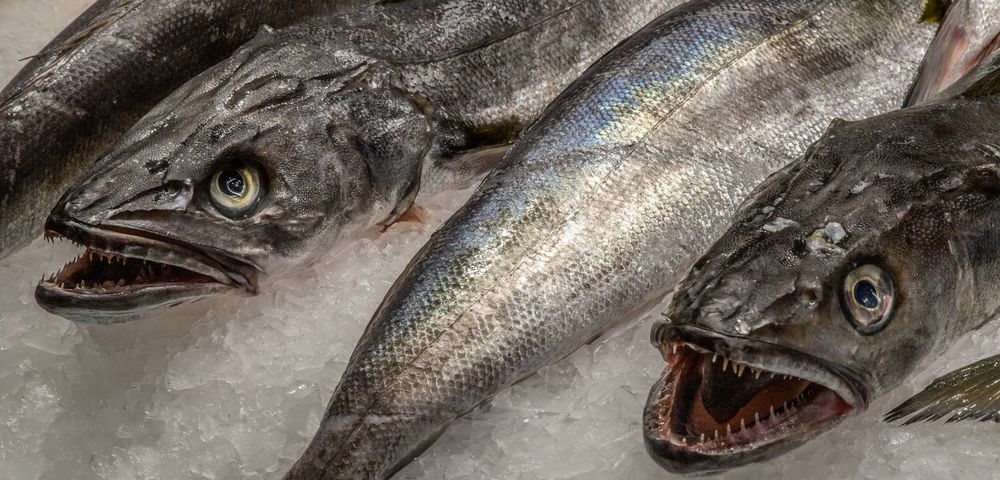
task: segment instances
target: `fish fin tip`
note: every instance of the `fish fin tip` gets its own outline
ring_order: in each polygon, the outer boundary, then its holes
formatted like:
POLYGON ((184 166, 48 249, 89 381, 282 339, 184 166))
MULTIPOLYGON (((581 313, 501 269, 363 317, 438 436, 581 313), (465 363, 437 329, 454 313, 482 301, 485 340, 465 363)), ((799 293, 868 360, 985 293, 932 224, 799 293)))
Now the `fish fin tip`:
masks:
POLYGON ((414 203, 401 214, 397 217, 386 223, 381 226, 381 232, 384 233, 390 229, 394 225, 402 223, 409 223, 419 225, 426 225, 433 216, 430 211, 418 204, 414 203))

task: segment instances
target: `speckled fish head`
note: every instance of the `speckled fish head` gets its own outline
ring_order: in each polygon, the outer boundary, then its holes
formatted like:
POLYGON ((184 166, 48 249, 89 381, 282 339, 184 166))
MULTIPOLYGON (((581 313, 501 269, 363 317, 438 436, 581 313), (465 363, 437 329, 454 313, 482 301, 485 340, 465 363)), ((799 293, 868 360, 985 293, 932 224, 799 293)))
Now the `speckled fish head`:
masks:
POLYGON ((48 235, 65 237, 88 248, 83 257, 40 284, 36 296, 43 308, 73 320, 104 322, 132 318, 137 313, 222 291, 256 292, 258 275, 279 273, 306 260, 344 235, 390 220, 396 211, 409 205, 417 185, 420 164, 431 140, 428 122, 415 101, 393 87, 393 71, 334 47, 329 50, 264 35, 222 64, 194 79, 154 109, 96 167, 93 175, 65 195, 47 221, 48 235))
POLYGON ((971 121, 940 106, 906 110, 859 122, 836 121, 803 158, 767 179, 739 210, 731 227, 695 265, 677 289, 663 321, 654 326, 653 339, 670 366, 652 392, 646 414, 646 443, 666 468, 684 472, 720 470, 773 457, 834 426, 842 418, 867 407, 872 399, 903 381, 943 343, 957 335, 951 318, 970 311, 972 299, 955 295, 972 275, 969 258, 988 253, 974 250, 996 243, 978 238, 973 221, 999 185, 996 168, 978 163, 993 153, 961 136, 971 121))

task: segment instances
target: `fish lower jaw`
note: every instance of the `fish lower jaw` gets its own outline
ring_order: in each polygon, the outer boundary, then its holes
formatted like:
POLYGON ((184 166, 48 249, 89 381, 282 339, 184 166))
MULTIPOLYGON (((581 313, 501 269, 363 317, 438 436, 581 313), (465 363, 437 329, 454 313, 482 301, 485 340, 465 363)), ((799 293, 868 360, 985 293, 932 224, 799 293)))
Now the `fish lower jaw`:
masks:
POLYGON ((646 407, 645 436, 648 449, 658 463, 672 471, 686 473, 704 473, 726 469, 771 457, 833 426, 856 410, 832 389, 819 383, 787 373, 781 373, 737 361, 701 346, 680 341, 663 343, 660 350, 669 364, 662 379, 653 389, 646 407))
POLYGON ((228 271, 221 265, 184 246, 167 243, 160 239, 148 238, 127 232, 75 225, 45 231, 46 241, 67 240, 84 248, 84 252, 57 272, 43 277, 36 288, 35 299, 43 309, 70 320, 87 323, 116 323, 137 318, 149 311, 224 292, 251 294, 256 293, 256 275, 235 271, 228 271))

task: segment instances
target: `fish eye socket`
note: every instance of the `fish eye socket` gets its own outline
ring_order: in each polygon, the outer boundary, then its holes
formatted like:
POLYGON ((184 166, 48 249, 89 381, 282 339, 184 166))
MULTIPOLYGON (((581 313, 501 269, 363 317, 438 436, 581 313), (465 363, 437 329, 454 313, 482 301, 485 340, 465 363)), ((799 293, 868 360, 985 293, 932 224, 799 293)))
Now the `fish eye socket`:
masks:
POLYGON ((256 208, 264 193, 264 187, 260 170, 257 166, 251 163, 239 163, 224 166, 216 170, 213 176, 209 187, 210 195, 213 205, 225 216, 236 219, 248 217, 256 208))
POLYGON ((854 269, 845 277, 842 295, 842 303, 846 314, 853 327, 861 333, 866 335, 876 333, 886 327, 890 321, 893 313, 894 293, 892 280, 888 273, 878 266, 870 264, 865 264, 854 269))

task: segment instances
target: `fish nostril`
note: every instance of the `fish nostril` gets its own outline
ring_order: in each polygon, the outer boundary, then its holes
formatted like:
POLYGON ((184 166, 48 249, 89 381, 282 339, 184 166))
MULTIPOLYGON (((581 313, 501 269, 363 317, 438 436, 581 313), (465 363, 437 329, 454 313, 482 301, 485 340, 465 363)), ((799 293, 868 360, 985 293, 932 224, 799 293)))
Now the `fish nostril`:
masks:
POLYGON ((801 291, 799 298, 800 302, 805 305, 810 307, 814 307, 818 303, 820 299, 820 295, 819 291, 813 288, 806 288, 801 291))
POLYGON ((158 204, 160 208, 182 209, 187 203, 193 192, 193 187, 190 180, 171 180, 164 183, 160 188, 153 196, 153 201, 158 204))
POLYGON ((169 180, 164 185, 163 190, 168 196, 174 197, 191 188, 191 182, 187 180, 169 180))

